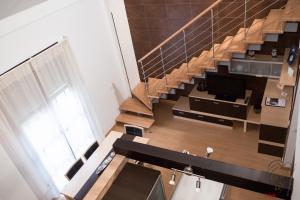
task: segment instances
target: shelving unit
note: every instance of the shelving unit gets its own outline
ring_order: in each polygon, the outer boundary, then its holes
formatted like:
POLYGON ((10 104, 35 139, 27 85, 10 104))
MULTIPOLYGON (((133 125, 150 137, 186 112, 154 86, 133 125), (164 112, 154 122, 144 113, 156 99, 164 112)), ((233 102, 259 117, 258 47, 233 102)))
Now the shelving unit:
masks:
MULTIPOLYGON (((207 112, 203 112, 191 109, 190 101, 190 97, 184 97, 182 96, 176 103, 174 107, 173 108, 173 115, 177 118, 190 120, 188 121, 195 121, 203 123, 208 123, 214 125, 225 127, 231 127, 233 126, 233 122, 236 121, 244 123, 244 132, 246 132, 247 127, 247 123, 260 125, 261 123, 261 115, 254 112, 253 108, 254 107, 247 104, 249 103, 244 103, 243 100, 240 100, 235 103, 231 103, 232 105, 247 106, 247 115, 245 119, 218 114, 215 114, 207 112)), ((247 91, 247 96, 251 95, 251 91, 247 91)), ((195 90, 194 93, 192 91, 191 95, 194 94, 195 96, 195 90)), ((196 89, 195 87, 194 90, 196 89)))
POLYGON ((264 55, 258 54, 253 57, 248 56, 244 59, 233 59, 229 68, 230 73, 247 75, 264 77, 275 78, 279 78, 281 74, 281 70, 283 62, 283 56, 278 56, 277 58, 273 58, 269 55, 264 55))

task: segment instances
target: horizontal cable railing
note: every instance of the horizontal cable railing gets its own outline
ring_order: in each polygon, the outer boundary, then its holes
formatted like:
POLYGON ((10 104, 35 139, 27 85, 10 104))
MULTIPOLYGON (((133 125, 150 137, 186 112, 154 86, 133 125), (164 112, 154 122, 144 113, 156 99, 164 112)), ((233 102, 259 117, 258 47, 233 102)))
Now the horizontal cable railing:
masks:
MULTIPOLYGON (((284 0, 259 0, 239 0, 225 3, 223 0, 218 0, 176 32, 148 53, 138 61, 139 66, 145 82, 147 94, 148 94, 148 78, 164 78, 165 84, 168 85, 167 76, 174 69, 186 63, 186 71, 189 72, 189 61, 199 53, 205 50, 211 51, 213 55, 211 56, 214 58, 215 49, 214 45, 223 41, 226 36, 234 36, 240 28, 249 28, 255 18, 262 18, 266 16, 271 9, 277 8, 281 8, 285 2, 284 0)), ((247 30, 243 34, 247 35, 247 30)))

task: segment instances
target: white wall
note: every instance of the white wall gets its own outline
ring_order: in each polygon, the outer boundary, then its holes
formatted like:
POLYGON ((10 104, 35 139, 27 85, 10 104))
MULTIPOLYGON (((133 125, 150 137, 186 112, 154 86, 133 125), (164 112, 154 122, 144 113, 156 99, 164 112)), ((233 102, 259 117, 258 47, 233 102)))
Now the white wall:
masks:
POLYGON ((97 0, 68 0, 70 3, 57 11, 53 8, 62 2, 55 0, 51 0, 36 7, 7 19, 7 23, 0 21, 0 73, 8 69, 42 49, 65 36, 69 39, 72 48, 79 65, 81 74, 89 95, 95 107, 95 111, 99 120, 102 132, 98 135, 106 134, 115 122, 115 119, 119 113, 119 105, 130 93, 117 44, 113 34, 109 15, 106 6, 103 1, 97 0), (52 10, 47 15, 38 17, 33 15, 32 13, 40 14, 39 10, 46 11, 52 10), (15 27, 6 33, 3 27, 15 27), (31 22, 25 23, 27 15, 31 22), (47 10, 47 3, 49 7, 47 10))
POLYGON ((300 189, 299 191, 300 185, 300 118, 298 118, 298 125, 296 141, 296 148, 295 157, 294 172, 293 176, 294 180, 294 187, 292 196, 292 200, 299 200, 300 198, 300 189))
MULTIPOLYGON (((102 138, 110 129, 115 123, 115 119, 119 113, 119 104, 129 96, 130 92, 126 78, 117 42, 112 27, 112 23, 107 6, 103 0, 49 0, 34 7, 0 21, 0 73, 4 72, 25 59, 31 56, 53 43, 62 39, 63 35, 67 37, 79 65, 79 69, 90 99, 93 104, 99 126, 98 139, 102 138)), ((9 160, 6 154, 0 153, 1 168, 0 173, 0 200, 19 199, 34 200, 34 197, 22 179, 21 175, 9 176, 15 181, 11 182, 7 182, 5 174, 18 174, 19 172, 9 160), (1 196, 6 187, 13 190, 9 197, 5 196, 1 196), (2 161, 6 163, 11 171, 3 171, 2 161), (12 195, 19 195, 23 197, 21 198, 12 195)), ((124 45, 126 60, 127 63, 133 62, 134 58, 132 43, 128 42, 124 45), (127 57, 132 55, 132 59, 127 57)), ((131 75, 131 81, 133 85, 138 81, 138 74, 131 75)), ((126 35, 121 36, 123 39, 128 37, 129 27, 126 35)), ((132 68, 128 71, 134 73, 134 69, 132 68)), ((135 67, 133 63, 127 66, 135 67)), ((125 14, 125 10, 121 12, 125 14)))
MULTIPOLYGON (((298 88, 295 95, 296 95, 295 100, 291 122, 290 128, 289 130, 287 142, 284 156, 283 160, 284 164, 285 167, 292 168, 295 151, 296 145, 297 132, 299 131, 298 125, 299 117, 299 112, 300 94, 300 89, 298 88)), ((298 82, 298 86, 299 84, 300 82, 298 82)))
MULTIPOLYGON (((294 167, 294 172, 293 176, 294 180, 294 187, 292 196, 292 200, 299 200, 300 198, 300 189, 299 191, 300 185, 300 119, 299 115, 300 109, 297 109, 298 114, 297 119, 296 133, 293 137, 294 142, 291 144, 295 146, 295 150, 294 167)), ((298 88, 296 99, 296 104, 299 105, 300 93, 300 89, 298 88)), ((300 80, 298 83, 299 86, 300 82, 300 80)), ((297 107, 299 107, 298 105, 297 107)))
POLYGON ((16 200, 20 199, 33 200, 37 200, 37 199, 32 191, 21 175, 12 162, 2 147, 0 145, 0 164, 1 168, 0 173, 0 200, 16 200))
MULTIPOLYGON (((120 44, 124 59, 130 82, 131 88, 133 89, 140 81, 137 63, 136 64, 136 59, 133 46, 131 35, 129 27, 125 5, 124 0, 105 0, 109 13, 109 15, 113 14, 114 19, 117 32, 120 42, 120 44)), ((113 24, 110 25, 113 26, 113 24)))

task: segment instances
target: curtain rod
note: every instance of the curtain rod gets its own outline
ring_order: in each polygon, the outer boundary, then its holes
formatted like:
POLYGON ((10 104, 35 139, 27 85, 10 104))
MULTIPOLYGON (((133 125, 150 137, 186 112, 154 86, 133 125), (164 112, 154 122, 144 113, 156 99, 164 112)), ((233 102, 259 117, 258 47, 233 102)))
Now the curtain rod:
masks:
POLYGON ((9 72, 18 67, 32 58, 33 58, 45 51, 57 44, 59 43, 57 42, 54 43, 40 51, 29 58, 26 59, 13 67, 2 73, 0 75, 1 76, 9 72))

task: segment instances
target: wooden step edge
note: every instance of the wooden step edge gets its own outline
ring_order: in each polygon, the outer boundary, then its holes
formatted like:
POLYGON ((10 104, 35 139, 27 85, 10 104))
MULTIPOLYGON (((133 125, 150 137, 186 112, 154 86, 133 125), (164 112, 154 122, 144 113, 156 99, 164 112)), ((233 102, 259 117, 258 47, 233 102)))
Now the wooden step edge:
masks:
POLYGON ((182 83, 190 83, 191 82, 192 76, 191 76, 186 73, 185 73, 184 77, 180 76, 182 77, 174 78, 177 80, 182 83))
POLYGON ((123 113, 121 113, 116 119, 117 122, 125 124, 129 124, 137 126, 148 129, 155 123, 155 120, 152 118, 145 117, 131 114, 123 113))
POLYGON ((190 83, 194 77, 200 77, 204 75, 202 74, 206 72, 205 71, 203 68, 198 67, 198 69, 196 72, 195 70, 187 72, 187 74, 190 78, 190 82, 189 80, 190 83))
MULTIPOLYGON (((203 74, 198 74, 196 73, 192 74, 194 73, 190 73, 190 75, 196 78, 200 78, 203 77, 203 74)), ((189 83, 191 83, 190 81, 189 83)))
POLYGON ((161 86, 162 79, 152 78, 151 79, 148 83, 149 85, 148 91, 150 92, 147 95, 149 98, 158 99, 160 98, 160 94, 159 94, 158 90, 161 86), (151 84, 150 82, 151 80, 151 84))
POLYGON ((158 88, 157 87, 157 92, 160 94, 168 94, 170 89, 166 87, 166 84, 167 82, 165 78, 164 77, 161 81, 161 82, 158 88))
POLYGON ((214 65, 214 61, 213 58, 208 58, 207 57, 208 61, 205 61, 205 64, 201 63, 200 65, 199 63, 199 68, 203 70, 204 69, 210 68, 214 65))
POLYGON ((248 43, 248 45, 251 44, 256 45, 260 45, 264 44, 265 33, 264 35, 261 31, 261 39, 257 40, 247 39, 244 40, 244 44, 245 42, 247 46, 248 43))
MULTIPOLYGON (((181 79, 179 80, 183 83, 190 84, 191 82, 191 80, 185 79, 181 79)), ((192 78, 191 77, 191 79, 192 79, 192 78)))
POLYGON ((292 1, 294 0, 289 0, 287 3, 285 8, 280 19, 281 21, 290 22, 300 22, 300 16, 299 12, 300 8, 300 5, 298 0, 292 1))
POLYGON ((176 85, 168 84, 165 86, 170 89, 179 89, 180 87, 180 85, 176 85))
MULTIPOLYGON (((124 103, 121 104, 119 108, 120 110, 125 112, 129 112, 151 116, 153 117, 154 115, 152 111, 153 110, 151 110, 145 105, 137 99, 135 99, 138 103, 140 105, 135 106, 137 107, 137 109, 127 104, 126 103, 127 99, 124 103), (140 108, 143 106, 145 108, 140 108)), ((133 104, 135 104, 134 102, 133 104)))
POLYGON ((201 69, 205 71, 210 70, 215 70, 216 68, 217 62, 212 59, 211 58, 211 62, 210 60, 209 63, 207 65, 203 66, 201 66, 201 69))
POLYGON ((232 50, 228 50, 228 52, 234 54, 232 53, 236 53, 245 54, 247 52, 247 48, 246 47, 243 49, 238 49, 232 50))
POLYGON ((275 34, 273 35, 278 34, 284 34, 284 28, 281 29, 283 30, 278 31, 280 30, 263 30, 263 33, 264 35, 269 34, 275 34))
MULTIPOLYGON (((234 37, 232 36, 227 36, 224 40, 220 46, 215 52, 214 56, 217 57, 216 55, 220 54, 222 55, 224 54, 224 50, 225 52, 229 47, 234 37)), ((221 57, 220 55, 219 57, 221 57)))
POLYGON ((157 91, 159 93, 159 97, 161 94, 169 94, 169 91, 170 89, 166 87, 167 88, 160 89, 162 88, 158 88, 157 91))
POLYGON ((159 93, 157 96, 153 95, 147 95, 149 99, 150 98, 155 99, 159 99, 160 97, 159 93))
POLYGON ((171 75, 167 75, 166 87, 171 86, 173 87, 174 85, 174 88, 179 87, 181 83, 179 83, 181 82, 177 80, 177 76, 180 74, 171 74, 173 75, 169 74, 171 75))
POLYGON ((242 40, 241 42, 243 43, 243 47, 239 49, 228 49, 227 52, 230 53, 246 53, 247 51, 247 46, 242 40))
POLYGON ((247 49, 247 45, 244 43, 245 39, 245 34, 248 30, 248 28, 240 28, 238 32, 234 37, 230 45, 227 50, 227 52, 232 53, 246 53, 247 49), (232 48, 232 46, 237 46, 236 48, 232 48))
POLYGON ((252 45, 250 44, 255 45, 260 45, 264 44, 264 40, 246 40, 243 42, 249 45, 252 45))
POLYGON ((197 76, 201 74, 201 76, 204 72, 203 68, 202 68, 198 66, 196 69, 189 70, 187 73, 188 76, 193 76, 197 75, 197 76))
MULTIPOLYGON (((161 94, 159 95, 164 94, 168 94, 170 93, 164 90, 159 90, 157 91, 161 94)), ((160 98, 160 97, 159 96, 159 98, 160 98)))
POLYGON ((221 61, 226 62, 230 62, 232 57, 232 53, 227 51, 227 50, 228 49, 224 50, 222 55, 221 56, 217 56, 213 57, 213 60, 216 62, 223 62, 221 61))
MULTIPOLYGON (((183 83, 185 82, 183 81, 184 79, 176 77, 175 76, 174 80, 178 81, 179 85, 178 83, 179 86, 183 83)), ((168 88, 168 85, 167 86, 168 88)))
POLYGON ((232 57, 232 56, 228 57, 218 57, 212 58, 215 60, 213 61, 220 62, 230 62, 232 57))
POLYGON ((147 96, 148 100, 148 102, 145 102, 137 98, 137 99, 149 109, 152 111, 153 110, 152 99, 148 99, 150 98, 147 96))
POLYGON ((282 21, 282 17, 281 16, 283 15, 284 9, 271 9, 267 17, 266 18, 265 23, 268 23, 264 25, 263 30, 262 29, 263 34, 283 34, 284 32, 285 21, 282 21), (281 23, 280 26, 280 30, 276 29, 271 30, 270 25, 273 28, 272 26, 273 24, 274 23, 281 23), (272 22, 271 24, 270 22, 270 18, 271 19, 273 23, 272 22), (277 13, 280 12, 282 13, 277 13), (265 29, 268 28, 270 29, 265 29))
POLYGON ((193 66, 196 61, 197 63, 198 58, 197 57, 193 57, 186 65, 191 66, 193 66))
POLYGON ((123 109, 120 108, 120 113, 130 114, 142 116, 146 117, 150 117, 152 118, 154 117, 154 113, 151 114, 143 112, 131 110, 123 109))
POLYGON ((141 94, 138 94, 137 90, 134 89, 132 93, 135 98, 144 105, 151 110, 153 109, 152 104, 152 99, 148 97, 146 93, 145 88, 143 89, 144 91, 143 90, 144 95, 142 96, 139 95, 141 94))
POLYGON ((206 71, 215 70, 217 69, 216 66, 208 66, 210 67, 205 67, 205 69, 206 71))

